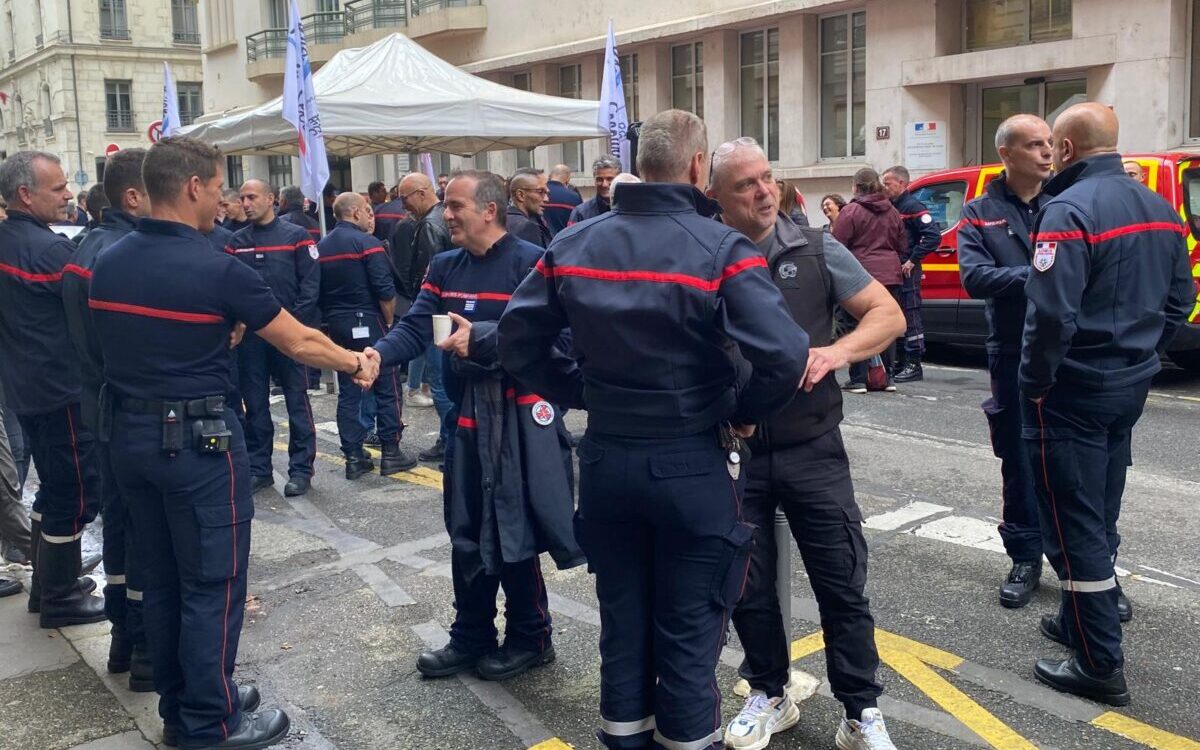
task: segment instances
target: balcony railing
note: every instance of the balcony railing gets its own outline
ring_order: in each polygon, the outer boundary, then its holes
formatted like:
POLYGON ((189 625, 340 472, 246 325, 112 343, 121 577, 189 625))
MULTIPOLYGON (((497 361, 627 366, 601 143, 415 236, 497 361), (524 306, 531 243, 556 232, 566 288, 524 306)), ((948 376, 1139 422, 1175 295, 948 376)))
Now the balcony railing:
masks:
POLYGON ((484 4, 482 0, 411 0, 411 14, 415 16, 441 9, 455 7, 479 6, 484 4))
POLYGON ((407 0, 354 0, 345 4, 346 25, 347 33, 353 33, 371 29, 402 27, 407 26, 407 0))
POLYGON ((346 20, 344 11, 314 13, 301 18, 306 42, 310 45, 327 44, 337 44, 346 36, 346 20))
POLYGON ((173 32, 174 42, 182 44, 198 45, 201 41, 201 36, 199 32, 187 31, 181 31, 177 30, 173 32))
POLYGON ((119 40, 126 41, 130 39, 130 33, 128 27, 108 27, 101 25, 101 38, 107 40, 119 40))
POLYGON ((110 111, 106 113, 107 126, 107 130, 111 132, 126 132, 134 130, 133 112, 129 111, 110 111))
POLYGON ((247 62, 254 62, 264 59, 286 57, 288 31, 285 27, 276 29, 267 29, 247 36, 247 62))

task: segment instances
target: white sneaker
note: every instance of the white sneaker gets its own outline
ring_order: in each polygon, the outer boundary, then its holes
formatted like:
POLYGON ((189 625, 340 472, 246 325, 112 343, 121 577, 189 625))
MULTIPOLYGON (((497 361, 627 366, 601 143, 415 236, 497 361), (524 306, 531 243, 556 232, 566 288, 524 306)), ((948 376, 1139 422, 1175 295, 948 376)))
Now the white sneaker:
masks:
POLYGON ((843 718, 836 735, 836 745, 839 750, 896 750, 888 734, 882 714, 878 708, 863 709, 860 722, 843 718))
POLYGON ((799 709, 788 695, 770 700, 763 691, 753 690, 747 698, 742 709, 725 730, 725 745, 732 750, 760 750, 767 747, 772 735, 795 726, 799 719, 799 709))
POLYGON ((419 390, 405 388, 404 401, 405 406, 417 408, 424 408, 433 406, 433 401, 431 397, 425 395, 419 390))

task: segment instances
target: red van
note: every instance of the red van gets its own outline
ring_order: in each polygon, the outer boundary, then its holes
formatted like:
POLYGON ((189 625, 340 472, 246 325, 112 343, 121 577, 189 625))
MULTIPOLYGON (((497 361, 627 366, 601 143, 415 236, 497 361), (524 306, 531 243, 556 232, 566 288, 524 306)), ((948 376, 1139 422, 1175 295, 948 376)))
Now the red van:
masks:
MULTIPOLYGON (((982 194, 987 183, 1002 171, 1002 165, 992 164, 947 170, 925 175, 913 181, 909 189, 926 206, 941 229, 942 237, 938 251, 926 257, 923 265, 922 297, 926 339, 933 342, 982 346, 988 334, 983 301, 970 298, 962 287, 957 256, 957 233, 964 204, 982 194)), ((1176 208, 1191 230, 1188 240, 1198 300, 1187 325, 1181 329, 1168 349, 1168 355, 1176 364, 1189 370, 1200 371, 1200 251, 1197 241, 1200 236, 1200 155, 1180 153, 1134 154, 1124 158, 1137 160, 1146 172, 1146 187, 1159 193, 1176 208)))

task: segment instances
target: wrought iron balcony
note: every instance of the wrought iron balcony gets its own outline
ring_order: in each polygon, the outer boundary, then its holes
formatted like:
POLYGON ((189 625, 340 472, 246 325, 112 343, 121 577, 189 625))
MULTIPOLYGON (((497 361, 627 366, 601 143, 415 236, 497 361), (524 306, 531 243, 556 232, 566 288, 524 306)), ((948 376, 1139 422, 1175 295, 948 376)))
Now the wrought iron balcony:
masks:
POLYGON ((251 63, 264 59, 286 57, 288 31, 286 28, 266 29, 246 37, 247 61, 251 63))
POLYGON ((101 38, 105 40, 115 40, 128 41, 130 38, 130 33, 128 27, 118 27, 108 26, 101 24, 101 38))
POLYGON ((344 11, 314 13, 301 18, 305 38, 307 45, 335 44, 340 43, 346 34, 346 19, 344 11))
POLYGON ((484 4, 482 0, 411 0, 412 7, 411 12, 415 16, 441 9, 459 7, 480 6, 484 4))
POLYGON ((386 29, 406 26, 408 18, 407 0, 353 0, 345 4, 346 25, 347 33, 351 34, 371 29, 386 29))
POLYGON ((176 43, 184 44, 197 45, 201 43, 201 36, 199 32, 185 31, 177 30, 173 32, 173 38, 176 43))
POLYGON ((133 112, 129 111, 107 111, 106 118, 107 130, 111 132, 129 132, 134 130, 133 112))

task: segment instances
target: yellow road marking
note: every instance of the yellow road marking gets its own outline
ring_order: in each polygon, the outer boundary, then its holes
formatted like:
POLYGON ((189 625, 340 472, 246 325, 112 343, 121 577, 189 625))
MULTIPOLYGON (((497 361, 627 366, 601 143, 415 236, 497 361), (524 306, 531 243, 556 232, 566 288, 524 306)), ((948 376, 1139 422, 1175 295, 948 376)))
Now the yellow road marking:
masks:
POLYGON ((818 631, 814 633, 792 642, 790 650, 791 660, 796 661, 819 651, 823 650, 825 646, 822 632, 818 631))
MULTIPOLYGON (((442 473, 426 467, 418 466, 411 470, 390 475, 386 477, 388 478, 438 490, 443 490, 442 473)), ((316 456, 328 462, 343 466, 345 465, 344 457, 318 451, 316 456)), ((274 445, 277 450, 287 451, 287 444, 275 443, 274 445)), ((378 451, 368 449, 368 453, 377 459, 380 455, 378 451)))
POLYGON ((917 657, 907 652, 882 645, 879 650, 881 660, 928 696, 950 714, 955 717, 996 750, 1037 750, 1036 746, 1018 734, 934 671, 917 657))
POLYGON ((875 634, 877 645, 881 651, 885 648, 907 654, 925 663, 947 670, 956 670, 966 659, 936 648, 877 628, 875 634))
POLYGON ((1200 743, 1156 728, 1115 712, 1106 712, 1089 723, 1095 726, 1157 750, 1200 750, 1200 743))
POLYGON ((557 738, 553 738, 534 745, 527 750, 573 750, 573 746, 557 738))

